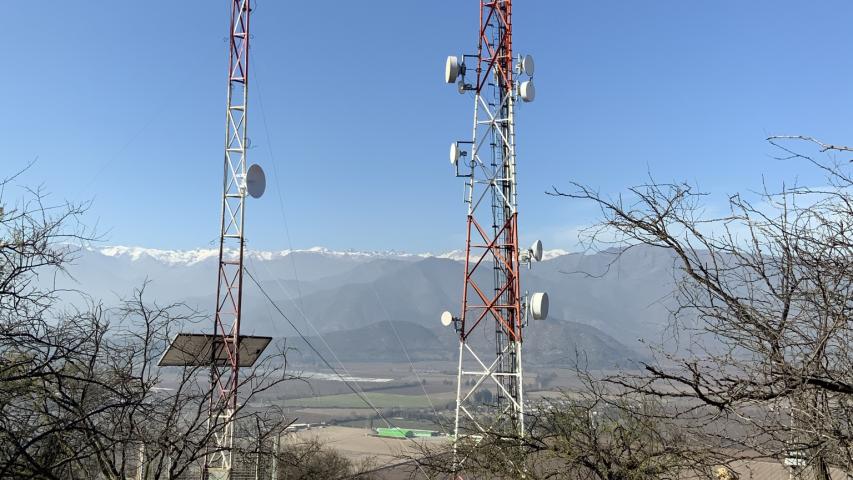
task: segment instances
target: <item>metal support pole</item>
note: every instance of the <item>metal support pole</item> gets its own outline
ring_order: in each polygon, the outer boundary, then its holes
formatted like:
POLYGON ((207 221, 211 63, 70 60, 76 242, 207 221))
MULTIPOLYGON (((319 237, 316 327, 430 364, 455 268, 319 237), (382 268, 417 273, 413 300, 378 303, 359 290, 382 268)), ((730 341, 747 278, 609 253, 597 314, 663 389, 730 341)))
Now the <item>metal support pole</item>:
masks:
POLYGON ((271 467, 271 480, 278 480, 278 466, 280 447, 280 441, 281 435, 277 433, 274 438, 273 447, 273 455, 271 467))

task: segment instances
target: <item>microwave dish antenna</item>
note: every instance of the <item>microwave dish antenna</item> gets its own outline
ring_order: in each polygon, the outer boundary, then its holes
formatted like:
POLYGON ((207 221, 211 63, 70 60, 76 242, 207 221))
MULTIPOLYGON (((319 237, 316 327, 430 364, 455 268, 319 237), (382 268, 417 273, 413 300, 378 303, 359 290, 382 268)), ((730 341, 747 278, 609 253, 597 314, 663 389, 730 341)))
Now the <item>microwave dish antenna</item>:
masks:
POLYGON ((248 170, 246 177, 246 186, 248 194, 253 198, 258 199, 264 194, 266 186, 266 180, 264 170, 258 165, 253 163, 248 170))
POLYGON ((454 56, 448 56, 446 61, 445 70, 445 83, 451 84, 455 82, 460 73, 461 69, 461 64, 458 57, 454 56))
POLYGON ((460 155, 460 150, 457 142, 453 142, 450 147, 450 152, 449 157, 451 165, 457 165, 460 155))
POLYGON ((532 77, 534 75, 535 67, 534 58, 530 55, 525 55, 521 60, 521 70, 527 75, 532 77))
POLYGON ((535 88, 532 80, 527 80, 520 83, 519 91, 519 95, 524 102, 527 103, 534 101, 535 97, 535 88))
POLYGON ((531 255, 536 262, 541 261, 543 256, 543 245, 541 240, 536 240, 532 245, 530 249, 531 255))
POLYGON ((530 297, 530 313, 534 320, 543 320, 547 318, 549 311, 549 298, 547 293, 543 292, 532 293, 530 297))

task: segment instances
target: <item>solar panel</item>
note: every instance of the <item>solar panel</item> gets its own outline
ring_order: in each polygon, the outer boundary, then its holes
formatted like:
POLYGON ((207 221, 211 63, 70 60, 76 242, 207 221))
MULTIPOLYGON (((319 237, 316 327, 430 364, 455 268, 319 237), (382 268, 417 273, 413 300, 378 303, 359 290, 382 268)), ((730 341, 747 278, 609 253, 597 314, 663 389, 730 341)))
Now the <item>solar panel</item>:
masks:
MULTIPOLYGON (((197 334, 181 333, 175 337, 158 362, 158 366, 207 366, 211 364, 211 359, 215 360, 217 366, 224 366, 229 364, 228 355, 222 344, 222 337, 208 334, 197 334), (211 355, 215 345, 215 355, 211 355)), ((247 336, 241 335, 239 345, 239 367, 251 367, 257 360, 271 341, 273 337, 253 336, 247 336)))

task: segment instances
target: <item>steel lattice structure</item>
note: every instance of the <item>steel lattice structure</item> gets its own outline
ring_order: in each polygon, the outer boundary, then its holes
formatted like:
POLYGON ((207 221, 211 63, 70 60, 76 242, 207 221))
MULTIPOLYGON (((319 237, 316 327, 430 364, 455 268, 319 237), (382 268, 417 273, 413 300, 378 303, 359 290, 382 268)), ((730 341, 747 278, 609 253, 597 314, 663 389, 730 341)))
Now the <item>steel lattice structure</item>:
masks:
MULTIPOLYGON (((522 358, 523 328, 527 322, 527 299, 520 286, 520 266, 531 261, 532 250, 519 250, 516 161, 515 108, 518 98, 529 102, 533 97, 532 83, 517 84, 517 76, 524 72, 522 61, 516 62, 513 56, 512 0, 481 0, 477 55, 448 58, 447 80, 450 84, 459 76, 459 93, 472 92, 474 96, 474 114, 471 140, 457 141, 451 147, 451 161, 456 167, 456 176, 465 178, 465 201, 467 205, 467 235, 461 316, 452 318, 448 312, 444 323, 454 323, 459 336, 459 353, 454 434, 456 440, 484 431, 502 430, 523 436, 525 431, 522 358), (470 341, 474 333, 488 328, 494 330, 494 349, 477 347, 470 341), (486 416, 474 400, 480 389, 493 389, 497 394, 489 405, 491 411, 486 416), (466 71, 472 83, 466 83, 466 71), (465 385, 473 378, 473 386, 465 385)), ((532 59, 528 58, 528 73, 532 74, 532 59)))
POLYGON ((248 99, 250 0, 232 0, 229 35, 229 59, 222 207, 216 311, 214 321, 214 346, 211 350, 211 393, 209 407, 208 429, 214 441, 209 447, 205 462, 205 478, 230 478, 232 463, 232 452, 234 432, 234 418, 238 405, 240 324, 243 283, 244 221, 246 190, 247 111, 248 99), (224 363, 215 360, 223 357, 227 359, 224 363))

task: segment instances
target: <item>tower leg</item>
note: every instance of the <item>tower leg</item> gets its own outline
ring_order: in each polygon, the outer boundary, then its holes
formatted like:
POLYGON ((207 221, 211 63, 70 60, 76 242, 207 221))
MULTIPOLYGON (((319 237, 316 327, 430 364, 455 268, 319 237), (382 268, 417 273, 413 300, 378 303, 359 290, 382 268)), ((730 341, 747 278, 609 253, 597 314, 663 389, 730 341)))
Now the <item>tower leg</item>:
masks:
POLYGON ((525 434, 524 403, 523 387, 524 381, 522 366, 522 342, 515 342, 516 353, 515 356, 515 370, 517 373, 517 399, 518 409, 517 414, 518 434, 519 438, 523 438, 525 434))
POLYGON ((454 473, 458 472, 460 466, 460 462, 458 456, 457 443, 459 438, 460 410, 462 406, 461 401, 461 393, 463 369, 464 340, 460 340, 459 347, 457 378, 456 403, 454 429, 453 446, 453 469, 454 473))

